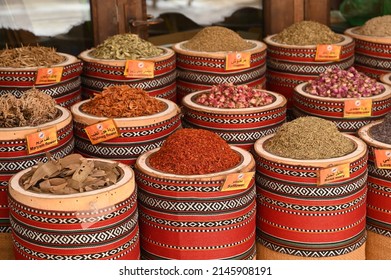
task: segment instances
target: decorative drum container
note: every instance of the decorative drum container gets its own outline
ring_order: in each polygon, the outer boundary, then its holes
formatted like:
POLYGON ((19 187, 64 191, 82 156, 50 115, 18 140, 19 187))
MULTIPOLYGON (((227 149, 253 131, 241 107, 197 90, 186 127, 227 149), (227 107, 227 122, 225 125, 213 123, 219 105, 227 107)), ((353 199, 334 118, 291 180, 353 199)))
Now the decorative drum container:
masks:
MULTIPOLYGON (((36 84, 36 80, 38 72, 42 67, 11 68, 5 67, 0 67, 0 94, 3 95, 9 93, 18 97, 19 97, 26 91, 34 87, 40 90, 55 99, 56 103, 66 108, 70 109, 71 106, 81 100, 81 82, 82 62, 74 56, 63 53, 56 53, 64 57, 64 62, 50 66, 51 68, 58 67, 62 69, 62 72, 60 81, 46 84, 36 84)), ((47 71, 51 71, 49 67, 47 71)))
POLYGON ((140 61, 144 60, 154 63, 154 70, 153 77, 149 78, 132 78, 125 75, 126 60, 105 59, 95 58, 90 55, 93 49, 87 50, 81 53, 79 57, 83 62, 83 71, 81 76, 82 80, 82 96, 84 100, 94 96, 94 93, 100 92, 106 87, 114 85, 121 85, 125 84, 135 88, 141 88, 148 92, 151 96, 165 98, 175 102, 176 100, 176 60, 175 53, 172 49, 164 47, 158 47, 164 51, 164 54, 146 59, 139 59, 140 61))
POLYGON ((182 105, 183 117, 182 121, 184 127, 201 128, 211 130, 217 134, 229 144, 237 146, 247 150, 252 150, 255 141, 264 136, 274 133, 286 120, 286 98, 281 94, 265 91, 269 94, 273 96, 273 103, 258 107, 244 108, 217 108, 198 104, 196 101, 197 96, 208 90, 187 94, 182 100, 182 105))
POLYGON ((365 143, 355 136, 347 135, 358 146, 353 152, 341 157, 318 160, 300 160, 280 157, 270 153, 264 149, 264 144, 274 135, 268 135, 258 140, 255 144, 257 203, 257 259, 273 259, 277 260, 290 259, 304 260, 311 259, 365 259, 366 224, 367 160, 367 149, 365 143), (332 173, 335 166, 339 171, 344 165, 348 166, 350 176, 320 185, 318 181, 321 170, 330 169, 332 173))
MULTIPOLYGON (((391 87, 384 83, 385 90, 383 93, 369 97, 353 98, 337 98, 317 96, 306 92, 305 89, 308 83, 306 82, 295 87, 293 94, 293 104, 292 113, 295 118, 305 116, 317 116, 331 121, 335 123, 339 131, 352 134, 356 134, 361 127, 373 121, 383 118, 391 109, 391 87), (360 102, 367 99, 371 99, 371 105, 368 109, 368 112, 363 111, 363 116, 359 115, 355 116, 349 113, 345 110, 345 106, 347 106, 348 102, 352 103, 352 101, 360 102)), ((358 109, 361 103, 356 103, 358 109)))
POLYGON ((367 206, 367 229, 368 235, 366 247, 366 258, 370 260, 391 259, 391 199, 390 195, 391 189, 391 172, 390 157, 391 145, 375 140, 370 132, 370 128, 382 121, 375 121, 361 128, 358 132, 360 138, 367 144, 369 153, 368 158, 368 183, 367 206), (380 155, 384 154, 383 158, 385 161, 384 167, 376 162, 382 163, 380 155))
POLYGON ((143 153, 137 160, 135 167, 136 182, 138 189, 141 255, 141 259, 180 259, 184 260, 227 259, 240 259, 251 260, 255 258, 255 221, 256 217, 255 190, 255 180, 253 175, 246 189, 222 191, 222 187, 228 175, 235 173, 250 173, 255 171, 255 164, 253 156, 247 151, 237 147, 232 146, 233 150, 241 155, 242 160, 238 165, 228 170, 216 173, 197 175, 178 175, 165 173, 150 167, 148 162, 151 155, 156 152, 159 148, 143 153))
MULTIPOLYGON (((10 179, 9 196, 10 215, 15 256, 16 260, 36 260, 40 259, 47 260, 90 260, 97 259, 126 260, 139 259, 140 254, 137 203, 137 192, 135 187, 134 174, 131 168, 119 162, 118 169, 121 175, 116 184, 97 190, 88 191, 75 194, 53 194, 39 193, 24 189, 21 185, 20 179, 29 169, 17 173, 10 179)), ((98 159, 109 163, 111 161, 98 159)))
POLYGON ((301 83, 308 81, 316 77, 330 67, 337 67, 342 69, 346 69, 354 65, 354 40, 348 36, 341 35, 342 41, 334 45, 341 46, 341 48, 339 60, 333 61, 316 61, 317 45, 307 45, 303 46, 295 45, 289 45, 278 43, 273 39, 277 34, 267 36, 264 40, 267 46, 267 58, 266 62, 267 66, 266 75, 266 89, 283 94, 288 99, 288 109, 292 108, 292 97, 294 88, 301 83))
POLYGON ((355 58, 354 67, 361 72, 365 73, 368 77, 374 78, 378 80, 381 75, 386 73, 391 72, 391 58, 390 54, 391 48, 391 38, 389 37, 368 36, 357 33, 357 31, 362 27, 358 26, 359 27, 353 27, 345 30, 344 34, 353 38, 355 42, 355 58))
POLYGON ((159 113, 147 116, 127 118, 112 118, 115 124, 119 133, 119 137, 104 141, 93 145, 84 129, 89 126, 109 119, 108 118, 95 116, 83 112, 81 108, 84 103, 90 101, 84 100, 74 105, 71 109, 73 115, 75 138, 75 151, 86 157, 105 158, 118 161, 125 164, 133 166, 138 156, 143 153, 161 146, 165 139, 172 133, 181 127, 181 117, 180 110, 176 103, 167 99, 155 97, 166 104, 166 109, 159 113))
POLYGON ((0 180, 0 232, 6 232, 10 231, 9 215, 7 189, 9 185, 9 180, 13 175, 47 159, 46 152, 58 158, 61 158, 72 153, 74 149, 74 141, 72 116, 69 110, 61 106, 57 105, 58 110, 60 114, 58 118, 50 122, 35 127, 25 126, 27 127, 4 128, 0 128, 0 165, 1 169, 0 180), (57 135, 57 144, 40 151, 29 153, 26 136, 41 131, 43 131, 55 128, 57 135))
POLYGON ((187 41, 181 42, 176 44, 171 48, 176 52, 178 77, 177 78, 177 103, 180 104, 183 97, 190 93, 207 89, 216 84, 232 83, 236 85, 242 85, 246 84, 252 87, 264 88, 266 81, 265 73, 266 71, 266 45, 262 42, 251 40, 247 40, 255 45, 253 48, 240 52, 243 53, 248 53, 250 57, 249 67, 230 70, 226 70, 227 60, 227 56, 230 52, 225 51, 217 52, 210 52, 189 50, 183 46, 187 41))

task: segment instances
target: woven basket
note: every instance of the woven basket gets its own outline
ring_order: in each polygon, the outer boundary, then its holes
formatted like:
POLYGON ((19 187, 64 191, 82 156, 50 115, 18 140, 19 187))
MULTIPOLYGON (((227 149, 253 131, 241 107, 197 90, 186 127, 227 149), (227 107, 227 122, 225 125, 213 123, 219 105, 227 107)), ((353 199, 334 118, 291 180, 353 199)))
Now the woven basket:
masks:
POLYGON ((53 98, 59 105, 69 109, 74 104, 81 100, 81 80, 80 76, 82 71, 82 62, 74 56, 63 53, 58 53, 59 55, 64 56, 64 62, 50 66, 53 67, 62 67, 63 70, 60 82, 49 84, 36 84, 36 79, 38 71, 41 67, 12 68, 0 67, 0 96, 9 93, 19 98, 26 91, 34 87, 42 91, 53 98))
POLYGON ((212 86, 217 84, 232 83, 236 85, 241 85, 246 84, 252 87, 264 88, 266 81, 265 73, 266 71, 266 45, 261 42, 253 40, 247 40, 255 45, 253 48, 243 51, 244 52, 250 53, 250 67, 242 69, 226 70, 226 58, 229 52, 209 52, 195 51, 187 49, 183 46, 187 41, 181 42, 176 44, 171 48, 176 52, 178 77, 177 80, 177 103, 180 104, 183 97, 192 92, 208 89, 212 86))
POLYGON ((158 47, 164 51, 162 55, 141 60, 154 62, 154 78, 131 78, 125 76, 125 68, 127 61, 123 60, 100 59, 92 57, 90 54, 93 50, 87 50, 78 55, 83 62, 82 83, 82 95, 83 99, 87 99, 93 97, 95 93, 99 93, 106 87, 125 84, 135 88, 141 88, 148 92, 151 96, 165 98, 175 102, 176 100, 176 59, 174 51, 171 49, 163 47, 158 47))
POLYGON ((255 201, 255 181, 253 176, 247 188, 238 190, 220 191, 229 173, 255 172, 255 163, 253 157, 249 152, 237 147, 231 148, 242 156, 242 162, 235 167, 222 172, 200 175, 178 175, 164 173, 150 167, 148 162, 150 156, 159 149, 155 149, 143 154, 138 158, 135 166, 136 182, 139 193, 140 232, 142 259, 179 259, 183 260, 228 259, 242 259, 251 260, 255 258, 255 220, 256 216, 255 201))
POLYGON ((368 235, 366 251, 366 258, 372 260, 384 259, 391 260, 391 195, 391 169, 381 168, 377 167, 375 156, 375 150, 391 150, 391 145, 377 141, 373 138, 369 132, 371 127, 381 122, 380 120, 369 124, 361 128, 358 132, 360 138, 367 144, 369 152, 368 159, 368 183, 367 206, 367 225, 368 235))
POLYGON ((72 153, 74 149, 74 141, 72 116, 69 110, 61 106, 57 105, 60 115, 57 119, 39 126, 33 127, 0 128, 0 165, 2 171, 0 175, 0 232, 10 232, 8 201, 7 191, 9 179, 15 174, 21 171, 47 159, 46 152, 48 152, 57 158, 61 158, 72 153), (40 130, 46 130, 55 126, 57 133, 57 145, 34 153, 29 153, 27 147, 26 135, 32 134, 40 130))
POLYGON ((365 143, 356 136, 346 135, 358 146, 353 152, 344 156, 330 159, 318 160, 297 160, 276 156, 264 150, 264 143, 274 136, 270 135, 258 140, 254 145, 256 166, 257 210, 257 258, 262 260, 271 259, 279 260, 292 259, 304 260, 309 259, 365 259, 365 253, 366 231, 365 227, 366 211, 367 174, 367 149, 365 143), (323 169, 339 165, 348 165, 350 176, 321 185, 318 182, 318 172, 323 169))
POLYGON ((217 134, 229 144, 237 146, 246 150, 252 150, 255 141, 264 136, 274 133, 286 120, 286 98, 280 94, 272 92, 268 92, 273 98, 273 103, 264 106, 251 108, 228 109, 224 108, 216 108, 209 106, 204 106, 195 102, 196 97, 206 91, 199 91, 187 95, 182 99, 183 123, 183 127, 199 128, 211 130, 217 134))

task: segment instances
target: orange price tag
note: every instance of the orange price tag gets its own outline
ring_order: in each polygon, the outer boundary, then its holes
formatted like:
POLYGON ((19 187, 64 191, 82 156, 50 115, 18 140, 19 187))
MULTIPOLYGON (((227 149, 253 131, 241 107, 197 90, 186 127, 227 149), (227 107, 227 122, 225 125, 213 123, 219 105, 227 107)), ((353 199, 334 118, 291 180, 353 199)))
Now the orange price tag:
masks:
POLYGON ((51 68, 42 68, 38 69, 36 79, 35 84, 47 84, 56 83, 60 82, 62 77, 63 67, 55 67, 51 68))
POLYGON ((376 149, 374 150, 375 156, 375 161, 377 168, 382 169, 391 169, 391 150, 386 150, 376 149))
POLYGON ((220 190, 223 191, 230 191, 243 189, 247 189, 251 181, 255 174, 255 172, 247 172, 245 173, 235 173, 227 175, 227 177, 223 185, 220 190))
POLYGON ((124 75, 129 78, 154 78, 154 62, 152 61, 136 60, 127 60, 126 62, 124 75))
POLYGON ((108 120, 91 125, 84 128, 84 129, 92 144, 95 144, 108 140, 118 137, 119 135, 118 131, 113 119, 108 119, 108 120))
POLYGON ((26 135, 26 139, 28 152, 29 154, 44 150, 45 149, 55 146, 58 144, 56 127, 52 127, 47 129, 30 134, 26 135))
POLYGON ((347 118, 353 118, 368 117, 372 115, 372 99, 357 99, 355 100, 345 100, 344 105, 344 117, 347 118))
POLYGON ((249 68, 250 66, 250 62, 251 54, 246 52, 232 52, 227 54, 226 58, 226 62, 225 69, 227 70, 231 70, 249 68))
POLYGON ((340 58, 341 46, 337 45, 317 45, 315 60, 316 61, 332 61, 339 60, 340 58))
POLYGON ((319 170, 318 179, 318 184, 321 185, 350 177, 350 163, 340 165, 322 169, 319 170))

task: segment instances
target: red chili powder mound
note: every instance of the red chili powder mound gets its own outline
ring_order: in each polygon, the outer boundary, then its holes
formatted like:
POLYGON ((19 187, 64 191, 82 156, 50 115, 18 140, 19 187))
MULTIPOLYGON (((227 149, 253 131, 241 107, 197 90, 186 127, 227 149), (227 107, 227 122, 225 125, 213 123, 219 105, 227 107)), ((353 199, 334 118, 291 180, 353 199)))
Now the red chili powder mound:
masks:
POLYGON ((183 128, 178 130, 169 136, 158 151, 150 156, 149 163, 154 168, 167 173, 182 175, 195 175, 206 174, 224 171, 237 165, 241 159, 240 155, 230 148, 227 142, 214 132, 202 129, 183 128))

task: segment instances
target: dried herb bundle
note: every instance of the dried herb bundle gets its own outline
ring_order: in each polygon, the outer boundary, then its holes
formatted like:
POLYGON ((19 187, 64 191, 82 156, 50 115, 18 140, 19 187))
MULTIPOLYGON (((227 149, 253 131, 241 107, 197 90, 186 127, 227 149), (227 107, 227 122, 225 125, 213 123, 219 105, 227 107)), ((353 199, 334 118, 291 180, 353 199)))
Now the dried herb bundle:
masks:
POLYGON ((391 145, 391 112, 389 112, 385 117, 381 123, 374 125, 369 129, 369 133, 372 138, 380 142, 391 145))
POLYGON ((59 112, 56 106, 57 104, 53 98, 41 91, 35 88, 27 90, 20 98, 18 98, 11 94, 0 95, 0 127, 5 128, 32 126, 37 126, 51 121, 58 117, 59 112))
POLYGON ((43 67, 50 67, 57 64, 61 63, 65 61, 65 57, 57 53, 54 48, 39 46, 22 46, 24 47, 12 48, 7 48, 0 51, 0 67, 21 68, 42 66, 43 67))
POLYGON ((120 34, 112 36, 108 38, 101 44, 91 51, 90 55, 95 58, 105 59, 128 60, 143 58, 147 58, 161 55, 164 51, 162 49, 155 46, 151 43, 141 38, 136 34, 127 33, 125 34, 120 34))
POLYGON ((264 147, 266 151, 281 157, 305 160, 325 159, 343 156, 355 150, 355 144, 341 133, 333 122, 321 118, 305 116, 284 124, 277 130, 276 134, 265 143, 264 147))
POLYGON ((23 175, 21 179, 22 187, 27 190, 39 193, 61 194, 59 195, 78 193, 101 189, 115 184, 120 176, 120 174, 117 168, 118 163, 113 163, 95 160, 89 160, 78 154, 72 154, 60 159, 53 159, 49 154, 47 163, 41 162, 23 175))

